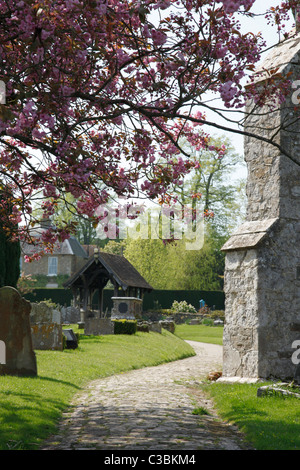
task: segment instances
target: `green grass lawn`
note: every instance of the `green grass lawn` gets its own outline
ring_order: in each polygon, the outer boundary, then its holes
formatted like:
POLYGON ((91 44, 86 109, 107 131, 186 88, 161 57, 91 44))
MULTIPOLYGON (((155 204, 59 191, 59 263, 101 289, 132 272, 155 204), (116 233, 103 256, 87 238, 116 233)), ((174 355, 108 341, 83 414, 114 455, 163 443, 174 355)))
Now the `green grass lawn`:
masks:
POLYGON ((199 324, 201 325, 197 325, 179 324, 181 325, 176 325, 175 334, 179 337, 186 340, 203 342, 207 343, 216 344, 222 345, 223 339, 223 326, 210 326, 199 324))
POLYGON ((213 399, 220 417, 229 422, 235 423, 244 434, 253 447, 258 450, 300 450, 300 400, 292 397, 269 396, 257 397, 257 388, 266 384, 235 384, 213 383, 204 387, 213 399))
POLYGON ((162 334, 138 332, 134 335, 112 335, 97 337, 91 337, 81 336, 78 348, 74 350, 54 351, 36 351, 38 374, 36 378, 22 377, 0 376, 0 450, 13 449, 38 449, 43 440, 55 431, 59 419, 62 413, 68 406, 75 393, 80 391, 88 382, 94 379, 148 366, 156 365, 194 355, 193 349, 185 342, 163 329, 162 334))
MULTIPOLYGON (((266 384, 240 384, 208 383, 200 386, 213 400, 219 415, 226 421, 236 424, 245 435, 247 440, 251 443, 254 448, 258 450, 300 450, 300 400, 296 398, 275 396, 269 397, 257 397, 257 388, 266 384)), ((222 340, 223 328, 200 325, 188 325, 184 324, 176 326, 175 334, 184 339, 203 342, 207 342, 215 344, 222 344, 222 340)))

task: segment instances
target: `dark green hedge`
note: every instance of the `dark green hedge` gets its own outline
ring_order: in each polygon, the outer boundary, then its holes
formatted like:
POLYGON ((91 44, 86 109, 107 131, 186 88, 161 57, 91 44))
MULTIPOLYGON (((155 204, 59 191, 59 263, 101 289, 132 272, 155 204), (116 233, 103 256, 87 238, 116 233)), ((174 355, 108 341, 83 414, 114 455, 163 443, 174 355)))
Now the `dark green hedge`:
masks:
POLYGON ((133 320, 113 320, 114 326, 114 334, 124 334, 131 335, 136 333, 137 329, 137 321, 133 320))
POLYGON ((71 290, 67 290, 62 288, 36 288, 32 293, 28 293, 23 296, 31 302, 41 302, 45 300, 45 299, 50 300, 55 303, 64 306, 70 306, 73 298, 71 290))
MULTIPOLYGON (((170 308, 174 300, 180 301, 185 300, 192 305, 198 310, 200 305, 199 303, 202 298, 211 309, 214 305, 216 310, 224 310, 225 296, 223 291, 200 291, 172 290, 155 290, 150 293, 144 293, 143 310, 146 311, 159 308, 166 309, 170 308)), ((33 293, 24 295, 24 297, 31 302, 40 302, 46 299, 50 299, 55 303, 62 305, 62 306, 71 304, 72 296, 71 290, 61 289, 41 288, 35 290, 33 293)), ((113 290, 105 289, 103 297, 103 309, 110 311, 113 305, 111 298, 113 295, 113 290)), ((97 308, 97 293, 95 297, 94 307, 97 308)))
POLYGON ((144 297, 143 306, 144 311, 151 310, 159 307, 163 309, 168 309, 171 307, 174 300, 181 301, 185 300, 192 305, 198 310, 200 306, 200 300, 204 300, 207 305, 211 308, 214 306, 216 310, 223 310, 225 306, 225 297, 224 292, 220 291, 205 291, 175 290, 155 290, 150 293, 145 293, 144 297))

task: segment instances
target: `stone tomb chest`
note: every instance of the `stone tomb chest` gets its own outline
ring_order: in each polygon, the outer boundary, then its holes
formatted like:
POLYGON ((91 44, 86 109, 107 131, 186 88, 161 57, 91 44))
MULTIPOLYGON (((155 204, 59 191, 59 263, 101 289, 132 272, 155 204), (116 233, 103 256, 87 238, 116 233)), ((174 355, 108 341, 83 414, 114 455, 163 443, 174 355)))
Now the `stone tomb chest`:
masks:
POLYGON ((111 319, 127 319, 131 320, 140 319, 142 316, 142 299, 133 297, 112 297, 113 303, 113 308, 111 314, 111 319))

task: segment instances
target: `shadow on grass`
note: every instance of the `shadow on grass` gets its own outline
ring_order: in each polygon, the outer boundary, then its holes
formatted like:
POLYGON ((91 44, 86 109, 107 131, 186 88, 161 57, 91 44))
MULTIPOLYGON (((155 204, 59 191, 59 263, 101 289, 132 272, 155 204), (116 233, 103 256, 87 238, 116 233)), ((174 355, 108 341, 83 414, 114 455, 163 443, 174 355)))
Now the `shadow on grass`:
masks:
POLYGON ((70 395, 81 388, 75 384, 68 381, 47 377, 38 376, 40 377, 31 378, 31 385, 28 391, 26 379, 17 389, 4 390, 0 392, 1 420, 0 445, 0 450, 22 450, 37 449, 41 441, 48 437, 55 429, 62 412, 66 410, 70 405, 70 395), (56 393, 52 393, 52 387, 58 384, 62 387, 60 395, 56 393), (45 395, 45 388, 47 392, 45 395))
POLYGON ((246 406, 237 404, 231 404, 231 410, 221 414, 222 418, 231 423, 235 423, 242 432, 247 436, 247 440, 258 450, 300 450, 300 413, 299 402, 295 400, 294 403, 295 406, 290 408, 290 411, 285 412, 282 408, 282 414, 279 407, 285 407, 284 399, 278 398, 269 403, 270 408, 263 409, 259 409, 259 403, 257 407, 246 406), (272 413, 272 407, 278 410, 277 414, 272 413))

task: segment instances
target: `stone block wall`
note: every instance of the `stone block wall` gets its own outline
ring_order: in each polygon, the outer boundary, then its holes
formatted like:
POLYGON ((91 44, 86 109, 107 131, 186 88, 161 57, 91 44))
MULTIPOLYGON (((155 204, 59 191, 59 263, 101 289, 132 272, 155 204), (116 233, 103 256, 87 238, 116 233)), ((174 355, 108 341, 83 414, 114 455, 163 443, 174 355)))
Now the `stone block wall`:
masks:
MULTIPOLYGON (((269 139, 274 137, 273 141, 283 149, 283 151, 267 142, 246 136, 244 146, 248 172, 247 189, 248 203, 246 217, 247 222, 259 221, 262 225, 272 219, 276 220, 275 225, 260 237, 255 223, 252 234, 247 237, 240 236, 238 244, 234 236, 227 242, 224 289, 225 293, 225 309, 223 377, 266 378, 276 377, 283 380, 293 378, 296 368, 292 361, 293 342, 300 339, 300 119, 300 104, 296 106, 292 100, 293 90, 291 84, 291 91, 287 100, 274 109, 269 106, 258 108, 250 104, 246 110, 245 130, 269 139)), ((263 65, 265 69, 275 68, 284 75, 291 73, 290 80, 299 80, 300 50, 300 36, 279 45, 263 65)), ((257 87, 261 86, 262 82, 258 82, 257 87)))
POLYGON ((226 256, 225 277, 224 281, 225 289, 225 320, 223 338, 223 376, 230 377, 236 376, 258 377, 258 326, 259 320, 257 314, 258 299, 257 296, 258 272, 258 252, 254 250, 244 250, 229 252, 226 256))

